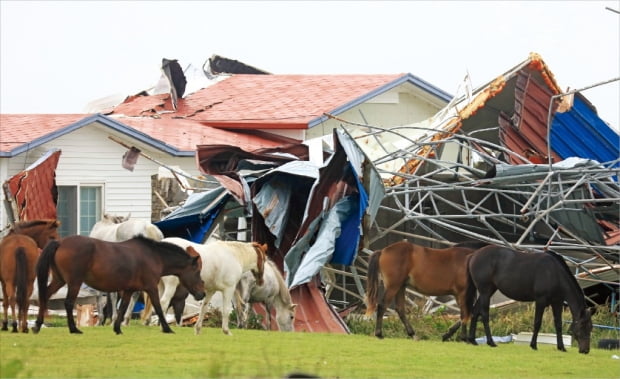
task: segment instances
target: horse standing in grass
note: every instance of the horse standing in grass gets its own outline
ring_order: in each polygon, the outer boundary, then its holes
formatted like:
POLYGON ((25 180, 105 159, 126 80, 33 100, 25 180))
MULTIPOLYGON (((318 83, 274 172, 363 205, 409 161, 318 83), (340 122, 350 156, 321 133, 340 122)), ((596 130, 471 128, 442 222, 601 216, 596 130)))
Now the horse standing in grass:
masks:
MULTIPOLYGON (((121 242, 109 242, 94 238, 77 235, 64 238, 61 242, 52 241, 43 250, 36 267, 39 292, 39 312, 33 332, 38 332, 43 321, 49 298, 65 284, 67 284, 67 296, 64 302, 70 333, 83 333, 76 327, 73 315, 73 308, 81 286, 84 283, 97 290, 107 292, 123 292, 119 311, 122 315, 126 311, 132 293, 136 291, 146 291, 151 300, 159 318, 164 333, 173 333, 166 321, 159 302, 157 287, 161 275, 175 275, 198 301, 205 296, 204 284, 200 276, 202 265, 201 258, 191 246, 184 249, 170 243, 157 241, 140 236, 121 242), (52 280, 48 286, 48 274, 52 271, 52 280)), ((117 318, 114 323, 115 334, 121 334, 121 319, 117 318)))
POLYGON ((202 302, 198 319, 195 325, 195 335, 200 333, 208 304, 214 294, 218 291, 222 293, 222 303, 221 307, 222 321, 222 330, 226 335, 231 335, 229 327, 229 316, 232 309, 232 301, 237 284, 245 272, 251 271, 258 284, 262 285, 264 268, 266 259, 267 245, 254 242, 250 243, 234 241, 216 241, 200 244, 176 237, 170 237, 163 240, 185 248, 192 247, 201 255, 203 263, 201 275, 204 282, 206 295, 202 302))
POLYGON ((44 247, 48 242, 59 238, 57 229, 60 224, 57 220, 34 220, 36 221, 18 222, 0 242, 0 281, 3 291, 3 302, 4 314, 1 330, 8 331, 8 309, 11 308, 12 320, 12 333, 18 332, 18 326, 23 333, 28 333, 27 318, 27 312, 35 278, 35 267, 39 254, 39 249, 44 247), (16 305, 18 309, 16 318, 16 305))
POLYGON ((432 296, 453 295, 460 309, 460 320, 450 327, 447 333, 443 334, 443 341, 447 340, 461 327, 460 340, 467 341, 467 326, 471 313, 471 308, 475 299, 475 289, 468 289, 467 258, 477 249, 487 244, 480 242, 466 242, 444 249, 435 249, 416 245, 406 241, 399 241, 371 254, 368 264, 366 299, 367 310, 366 315, 370 316, 376 309, 376 317, 375 336, 383 339, 382 326, 384 313, 389 305, 394 301, 396 311, 405 327, 409 337, 413 337, 415 333, 407 318, 405 310, 405 293, 408 285, 423 295, 432 296), (383 279, 384 291, 380 298, 379 294, 379 273, 383 279))
POLYGON ((481 316, 484 327, 488 345, 495 347, 489 327, 489 316, 490 298, 498 290, 508 297, 517 301, 535 301, 534 329, 530 345, 532 349, 537 350, 537 337, 541 326, 543 313, 546 307, 550 305, 552 309, 557 338, 557 350, 565 351, 562 335, 562 313, 564 301, 568 304, 573 320, 570 328, 578 343, 580 353, 588 354, 590 347, 590 338, 593 325, 591 319, 593 313, 586 305, 585 297, 581 288, 562 257, 553 252, 531 253, 520 252, 509 248, 491 245, 474 252, 468 263, 471 288, 478 290, 479 296, 473 308, 469 338, 471 344, 477 344, 475 338, 477 318, 481 316))
POLYGON ((238 284, 236 290, 236 305, 238 322, 238 326, 242 328, 246 327, 249 314, 252 303, 260 303, 264 304, 266 312, 267 330, 271 330, 271 324, 272 308, 275 308, 276 314, 276 320, 280 331, 294 331, 295 310, 297 305, 292 303, 291 297, 287 286, 275 263, 268 259, 265 265, 264 273, 263 277, 264 281, 263 285, 258 285, 253 275, 248 272, 243 275, 238 284))
MULTIPOLYGON (((139 219, 130 219, 129 215, 126 217, 108 214, 104 214, 103 218, 93 226, 89 236, 95 238, 110 242, 120 242, 128 240, 136 236, 140 235, 160 242, 164 237, 162 232, 156 226, 149 222, 139 219)), ((106 319, 105 305, 105 300, 102 293, 97 295, 98 321, 98 325, 105 325, 106 319)), ((134 307, 140 293, 137 292, 132 295, 127 311, 124 316, 123 325, 129 325, 134 307)), ((117 306, 118 300, 117 293, 107 293, 108 303, 112 311, 112 323, 117 319, 117 306)))

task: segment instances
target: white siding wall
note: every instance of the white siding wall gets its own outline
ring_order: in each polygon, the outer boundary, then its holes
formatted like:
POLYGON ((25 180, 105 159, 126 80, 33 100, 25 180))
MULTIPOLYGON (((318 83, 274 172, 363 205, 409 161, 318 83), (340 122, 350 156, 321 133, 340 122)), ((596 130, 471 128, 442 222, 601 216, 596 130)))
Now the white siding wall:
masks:
MULTIPOLYGON (((390 97, 382 96, 387 100, 374 102, 372 100, 353 108, 336 116, 341 119, 355 123, 383 127, 390 127, 410 124, 422 121, 435 115, 442 108, 427 102, 427 101, 408 92, 396 92, 390 97), (386 101, 390 99, 393 101, 386 101)), ((342 123, 337 120, 329 119, 323 123, 315 126, 306 132, 306 139, 310 139, 325 135, 331 135, 333 129, 339 128, 342 123)), ((345 124, 345 128, 352 129, 356 128, 355 126, 345 124)))
MULTIPOLYGON (((56 185, 103 185, 103 212, 125 215, 130 212, 132 218, 151 220, 151 176, 157 173, 160 166, 140 155, 133 173, 121 167, 121 160, 126 148, 108 138, 113 132, 109 128, 96 124, 92 124, 60 137, 31 151, 9 159, 3 158, 0 163, 0 171, 2 182, 27 167, 52 148, 60 148, 62 151, 56 171, 56 185)), ((129 145, 134 145, 147 155, 169 166, 178 166, 191 175, 199 175, 194 157, 174 157, 141 144, 126 135, 114 135, 129 145)), ((4 227, 8 222, 4 205, 1 210, 0 221, 4 227)), ((4 200, 3 191, 1 195, 4 200)))

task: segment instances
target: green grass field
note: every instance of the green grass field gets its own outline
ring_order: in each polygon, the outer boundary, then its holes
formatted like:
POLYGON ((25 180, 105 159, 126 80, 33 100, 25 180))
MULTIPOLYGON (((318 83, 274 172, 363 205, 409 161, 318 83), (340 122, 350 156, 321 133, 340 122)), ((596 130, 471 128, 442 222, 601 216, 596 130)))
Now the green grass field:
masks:
POLYGON ((197 337, 191 327, 172 327, 176 334, 163 334, 158 327, 147 327, 134 320, 129 327, 123 327, 123 335, 115 335, 111 327, 83 327, 83 335, 70 335, 65 323, 57 323, 55 327, 43 328, 39 334, 14 334, 7 332, 0 333, 0 376, 24 378, 202 378, 213 377, 236 378, 282 378, 293 372, 302 372, 328 378, 616 378, 620 377, 620 360, 611 358, 620 352, 593 348, 588 355, 580 354, 574 346, 563 354, 550 345, 539 345, 539 351, 532 351, 528 345, 501 344, 496 348, 435 340, 413 340, 395 337, 382 340, 362 334, 287 333, 232 329, 233 336, 225 336, 219 328, 205 327, 197 337))

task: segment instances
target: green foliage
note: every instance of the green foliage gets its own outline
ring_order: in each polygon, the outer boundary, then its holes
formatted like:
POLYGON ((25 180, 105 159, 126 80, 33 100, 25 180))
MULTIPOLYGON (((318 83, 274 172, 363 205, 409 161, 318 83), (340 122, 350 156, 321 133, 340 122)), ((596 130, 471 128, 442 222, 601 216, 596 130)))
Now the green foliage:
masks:
MULTIPOLYGON (((504 310, 490 309, 490 325, 493 335, 500 336, 505 336, 522 332, 529 332, 533 330, 534 314, 534 303, 523 303, 514 308, 504 310)), ((458 315, 445 312, 437 312, 431 315, 426 315, 421 312, 424 303, 420 302, 408 310, 408 318, 416 333, 416 339, 425 340, 441 340, 442 336, 452 324, 459 319, 458 315)), ((351 332, 355 334, 374 335, 375 319, 367 319, 358 314, 351 314, 345 319, 351 332)), ((396 314, 384 317, 383 326, 383 333, 386 338, 407 338, 404 326, 396 314)), ((597 311, 593 317, 593 324, 609 326, 618 328, 620 320, 617 313, 611 311, 609 305, 596 306, 597 311)), ((597 346, 599 340, 609 338, 618 339, 620 334, 618 330, 607 328, 599 328, 595 327, 592 332, 591 341, 591 346, 597 346)), ((544 313, 540 333, 555 333, 552 311, 548 308, 544 313)), ((565 309, 562 316, 563 321, 570 321, 572 316, 569 310, 565 309)), ((478 320, 477 337, 483 335, 482 322, 478 320)), ((563 334, 569 334, 569 322, 563 322, 563 334)), ((458 330, 455 337, 459 334, 458 330)))

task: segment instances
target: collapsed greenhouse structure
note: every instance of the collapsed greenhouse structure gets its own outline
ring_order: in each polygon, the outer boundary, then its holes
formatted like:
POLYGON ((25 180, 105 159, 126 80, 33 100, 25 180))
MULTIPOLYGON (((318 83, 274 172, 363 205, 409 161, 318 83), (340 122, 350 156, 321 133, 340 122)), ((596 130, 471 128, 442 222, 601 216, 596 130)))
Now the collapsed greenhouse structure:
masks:
MULTIPOLYGON (((364 225, 364 242, 353 271, 347 274, 345 269, 334 271, 350 277, 347 293, 352 294, 351 287, 363 291, 362 283, 368 254, 388 244, 405 238, 413 243, 440 248, 466 240, 477 240, 529 251, 555 250, 566 259, 591 303, 608 303, 613 307, 617 305, 620 274, 620 234, 619 230, 620 188, 617 183, 620 170, 620 140, 617 133, 598 117, 594 108, 578 90, 563 94, 555 82, 553 75, 537 55, 531 55, 529 59, 482 87, 456 99, 433 118, 419 124, 386 129, 367 125, 365 133, 356 128, 353 137, 382 177, 385 188, 385 195, 375 220, 364 225)), ((436 306, 447 306, 457 310, 452 299, 430 299, 427 304, 431 310, 436 306)))

